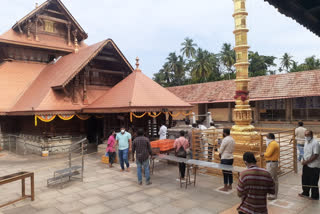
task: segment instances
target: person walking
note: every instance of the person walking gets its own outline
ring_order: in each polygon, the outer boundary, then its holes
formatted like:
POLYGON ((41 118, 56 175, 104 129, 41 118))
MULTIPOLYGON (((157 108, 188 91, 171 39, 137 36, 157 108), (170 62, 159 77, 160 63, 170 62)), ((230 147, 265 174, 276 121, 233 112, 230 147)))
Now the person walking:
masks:
POLYGON ((159 130, 159 133, 158 133, 160 137, 160 140, 165 139, 167 139, 167 126, 166 128, 165 123, 162 123, 162 124, 159 130))
MULTIPOLYGON (((185 132, 186 131, 182 130, 180 132, 180 137, 175 140, 174 145, 175 153, 177 157, 186 158, 187 153, 189 148, 189 144, 188 140, 183 136, 185 136, 185 132)), ((186 166, 185 163, 179 163, 179 168, 180 178, 183 179, 185 178, 185 170, 186 166)))
POLYGON ((275 141, 275 135, 272 133, 268 133, 266 137, 266 142, 267 148, 265 153, 261 154, 261 157, 264 157, 266 161, 266 168, 267 170, 271 175, 274 181, 275 185, 275 195, 270 195, 272 196, 268 197, 268 200, 273 200, 277 199, 278 191, 278 178, 279 164, 280 152, 280 148, 279 144, 275 141))
POLYGON ((131 134, 128 132, 126 132, 124 127, 122 127, 120 133, 119 132, 116 136, 116 142, 119 146, 119 148, 118 152, 121 169, 122 173, 124 170, 124 163, 125 163, 127 168, 126 171, 130 171, 129 167, 128 154, 130 149, 131 151, 131 145, 132 141, 131 138, 131 134))
POLYGON ((115 160, 116 155, 115 148, 115 142, 116 144, 115 138, 116 134, 114 130, 112 130, 110 135, 108 139, 106 152, 108 152, 109 158, 109 166, 110 168, 114 167, 112 166, 115 160))
POLYGON ((305 135, 305 133, 307 129, 303 127, 303 122, 299 122, 298 125, 298 126, 295 130, 295 137, 297 145, 298 155, 299 153, 298 158, 299 163, 302 160, 304 153, 305 135))
POLYGON ((149 158, 152 154, 152 151, 149 139, 148 138, 144 136, 144 130, 139 128, 137 132, 137 136, 134 140, 132 144, 132 161, 134 161, 134 155, 136 151, 137 176, 138 178, 138 184, 142 186, 142 167, 144 170, 144 172, 146 180, 146 185, 150 185, 151 184, 150 177, 149 158))
POLYGON ((273 180, 269 172, 263 168, 259 168, 256 164, 256 158, 252 152, 245 152, 243 156, 243 160, 248 170, 241 172, 237 188, 237 193, 241 200, 242 201, 240 205, 237 209, 239 214, 252 214, 257 213, 266 214, 268 213, 267 206, 267 194, 275 194, 275 185, 273 180))
POLYGON ((318 142, 313 137, 313 132, 309 130, 305 132, 305 136, 306 138, 304 146, 304 154, 302 162, 303 167, 302 174, 302 188, 303 192, 298 196, 309 198, 310 194, 310 189, 311 191, 311 198, 309 199, 315 200, 319 200, 319 189, 318 185, 319 181, 320 165, 320 155, 319 157, 320 150, 320 146, 318 142))
MULTIPOLYGON (((230 135, 230 129, 223 129, 223 135, 224 139, 222 141, 219 151, 219 156, 221 160, 221 164, 229 165, 233 165, 234 158, 233 155, 235 145, 235 141, 234 140, 230 135)), ((232 189, 233 177, 232 171, 227 171, 223 170, 224 183, 224 187, 219 190, 223 191, 227 191, 232 189)))

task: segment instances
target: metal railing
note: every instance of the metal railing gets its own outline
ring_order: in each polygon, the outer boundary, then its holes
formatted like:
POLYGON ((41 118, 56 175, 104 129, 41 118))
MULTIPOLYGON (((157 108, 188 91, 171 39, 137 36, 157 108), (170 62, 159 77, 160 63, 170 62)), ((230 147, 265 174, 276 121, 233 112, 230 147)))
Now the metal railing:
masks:
MULTIPOLYGON (((247 143, 242 141, 237 143, 237 139, 234 151, 234 166, 238 166, 245 167, 242 157, 245 152, 249 151, 254 153, 260 167, 265 167, 265 159, 259 156, 266 151, 266 147, 265 136, 270 132, 274 133, 276 137, 276 141, 278 142, 280 147, 279 168, 279 176, 281 176, 293 172, 297 173, 297 154, 294 130, 282 129, 284 130, 274 129, 261 129, 256 130, 258 133, 253 142, 247 143)), ((211 130, 210 129, 206 130, 192 130, 192 147, 193 159, 219 163, 220 161, 218 150, 221 144, 223 138, 222 133, 222 129, 211 130)), ((251 136, 247 136, 243 135, 242 138, 245 139, 250 139, 251 136)), ((209 171, 205 169, 204 171, 209 171)), ((215 174, 217 172, 212 172, 215 174)))

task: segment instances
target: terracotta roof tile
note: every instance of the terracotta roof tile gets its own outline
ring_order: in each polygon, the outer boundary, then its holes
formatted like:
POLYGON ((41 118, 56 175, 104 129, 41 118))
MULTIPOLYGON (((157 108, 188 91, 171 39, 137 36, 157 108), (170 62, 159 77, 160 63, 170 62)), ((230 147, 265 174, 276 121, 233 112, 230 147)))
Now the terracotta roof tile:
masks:
POLYGON ((104 95, 99 98, 95 102, 84 109, 85 112, 110 112, 147 111, 160 111, 164 108, 173 109, 190 109, 192 106, 185 102, 149 78, 140 71, 135 71, 111 89, 104 95))
MULTIPOLYGON (((312 71, 308 71, 284 74, 267 76, 263 76, 250 78, 249 86, 250 94, 250 100, 255 100, 274 99, 311 96, 320 96, 320 70, 314 70, 312 71)), ((225 81, 221 81, 190 85, 173 87, 169 87, 168 90, 187 102, 192 103, 232 102, 235 92, 235 84, 234 80, 229 80, 225 81)))
POLYGON ((11 62, 5 62, 0 65, 0 98, 1 102, 0 109, 0 114, 8 111, 15 105, 18 100, 27 89, 38 76, 46 65, 47 64, 33 63, 24 62, 16 61, 11 62))

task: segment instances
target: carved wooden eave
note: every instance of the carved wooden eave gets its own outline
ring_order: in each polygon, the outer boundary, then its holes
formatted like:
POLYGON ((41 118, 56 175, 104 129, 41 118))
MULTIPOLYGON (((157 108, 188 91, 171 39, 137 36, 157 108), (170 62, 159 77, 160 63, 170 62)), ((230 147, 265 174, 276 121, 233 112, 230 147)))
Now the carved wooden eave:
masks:
POLYGON ((21 34, 23 29, 22 26, 26 25, 29 21, 30 20, 34 20, 37 15, 40 20, 46 19, 44 20, 50 20, 59 23, 63 23, 67 25, 71 24, 71 25, 73 29, 71 30, 77 30, 78 34, 77 33, 79 42, 86 39, 88 35, 74 18, 68 10, 60 0, 48 0, 36 8, 13 25, 12 29, 20 32, 21 34), (63 16, 67 19, 60 18, 57 18, 44 15, 40 14, 43 13, 46 12, 62 16, 63 16), (52 4, 55 4, 60 11, 52 10, 47 8, 52 4))
MULTIPOLYGON (((99 72, 108 73, 114 75, 121 75, 124 77, 126 76, 133 71, 133 68, 125 57, 120 50, 116 45, 111 39, 107 39, 109 40, 104 40, 100 45, 92 54, 87 56, 86 60, 84 60, 78 68, 74 70, 72 74, 62 83, 51 87, 55 90, 58 90, 63 88, 67 86, 67 85, 74 77, 87 66, 90 65, 90 70, 99 71, 99 72), (101 59, 105 60, 107 62, 113 63, 117 63, 123 67, 124 65, 126 69, 119 71, 113 71, 105 69, 100 69, 94 68, 94 64, 93 59, 94 61, 97 57, 99 58, 101 53, 105 54, 107 52, 103 50, 107 46, 113 47, 112 48, 115 54, 112 54, 112 57, 110 52, 108 52, 110 57, 104 57, 104 55, 101 59)), ((78 50, 81 51, 83 50, 78 50)))

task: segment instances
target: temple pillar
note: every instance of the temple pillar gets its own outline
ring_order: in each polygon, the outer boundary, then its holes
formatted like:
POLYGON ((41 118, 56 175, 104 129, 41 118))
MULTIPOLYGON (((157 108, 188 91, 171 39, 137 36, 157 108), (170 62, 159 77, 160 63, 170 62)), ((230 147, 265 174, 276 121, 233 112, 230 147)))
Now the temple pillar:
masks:
POLYGON ((255 105, 254 118, 254 123, 257 124, 259 122, 260 118, 260 110, 259 101, 255 101, 255 105))
POLYGON ((286 121, 291 122, 292 120, 292 100, 290 99, 285 99, 285 109, 286 121))
POLYGON ((228 104, 228 122, 232 122, 232 109, 230 101, 228 104))
POLYGON ((237 160, 235 160, 237 165, 242 165, 243 163, 242 159, 243 151, 259 151, 260 137, 256 131, 255 132, 255 127, 251 125, 252 117, 252 110, 249 103, 249 90, 248 86, 249 82, 248 73, 249 64, 248 59, 248 51, 249 47, 247 43, 247 35, 248 31, 246 24, 246 18, 248 14, 246 11, 246 0, 234 0, 234 12, 233 16, 235 21, 235 29, 233 32, 235 35, 235 42, 236 64, 234 65, 236 69, 236 90, 234 99, 236 104, 233 113, 233 119, 235 123, 232 127, 231 134, 235 140, 238 148, 242 151, 237 154, 237 160))

